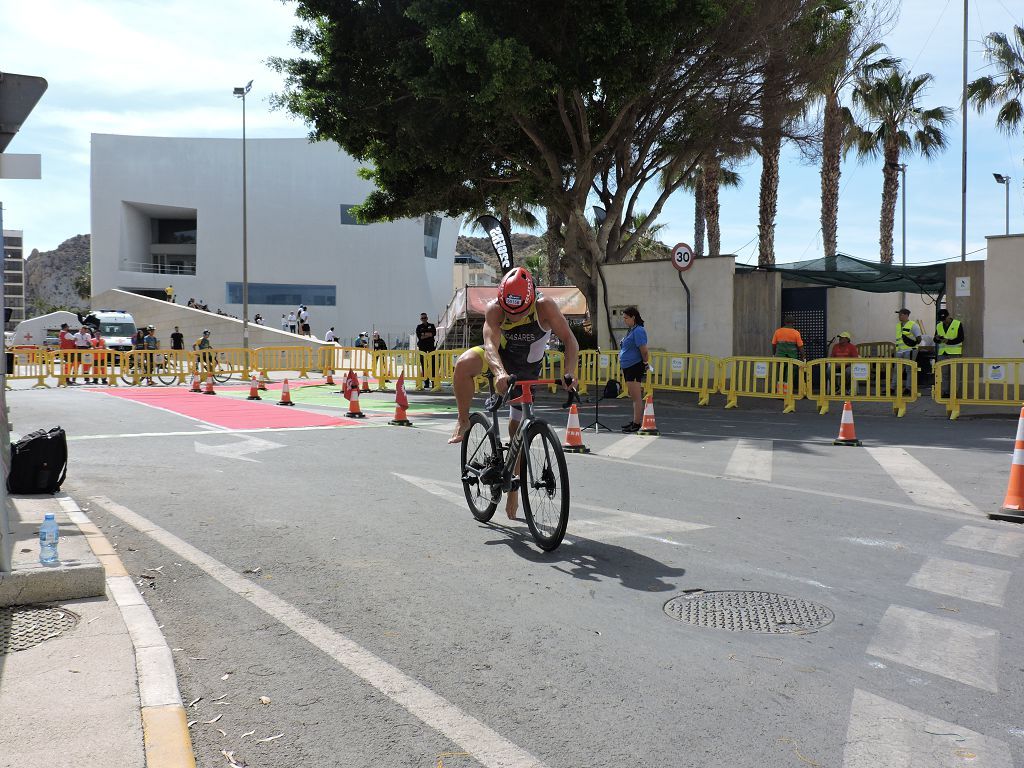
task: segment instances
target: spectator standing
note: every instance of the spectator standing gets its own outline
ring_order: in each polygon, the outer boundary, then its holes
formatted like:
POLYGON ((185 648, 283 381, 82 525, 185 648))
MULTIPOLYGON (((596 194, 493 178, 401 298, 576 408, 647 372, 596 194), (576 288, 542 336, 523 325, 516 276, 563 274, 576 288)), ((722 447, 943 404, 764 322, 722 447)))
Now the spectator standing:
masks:
MULTIPOLYGON (((783 318, 782 326, 775 331, 771 343, 773 355, 780 358, 805 360, 804 344, 800 332, 794 328, 794 320, 789 315, 783 318)), ((794 383, 792 379, 794 366, 786 365, 784 369, 784 385, 791 390, 794 383)))
POLYGON ((174 290, 173 285, 168 285, 165 289, 166 301, 174 303, 174 290))
POLYGON ((373 349, 376 351, 387 350, 388 348, 386 343, 383 338, 381 338, 378 331, 373 331, 373 349))
MULTIPOLYGON (((903 308, 896 311, 898 322, 896 330, 896 358, 912 360, 915 364, 907 369, 903 384, 903 394, 910 394, 911 376, 916 374, 916 361, 918 354, 918 349, 922 336, 922 332, 918 323, 910 319, 911 314, 909 309, 903 308)), ((894 370, 893 379, 890 383, 890 390, 894 390, 899 384, 895 380, 896 374, 894 370)))
POLYGON ((288 320, 286 315, 282 312, 281 319, 281 331, 288 331, 288 320))
POLYGON ((296 326, 297 322, 296 311, 290 311, 287 318, 287 322, 288 326, 287 330, 291 333, 296 333, 297 328, 296 326))
POLYGON ((297 314, 298 322, 301 334, 308 337, 311 336, 311 333, 309 321, 309 314, 306 305, 301 305, 297 314))
POLYGON ((106 343, 98 328, 93 331, 91 345, 94 351, 94 364, 93 368, 94 378, 92 379, 93 383, 99 383, 101 377, 103 384, 108 384, 108 376, 107 367, 109 354, 106 350, 106 343))
MULTIPOLYGON (((143 340, 145 350, 152 353, 159 349, 159 341, 156 335, 155 327, 151 325, 147 327, 146 335, 143 340)), ((155 354, 148 354, 145 358, 145 365, 144 369, 146 376, 148 386, 154 386, 155 382, 153 381, 152 374, 155 363, 155 354)))
POLYGON ((174 326, 174 331, 171 335, 171 350, 184 350, 184 338, 178 326, 174 326))
POLYGON ((628 433, 638 432, 641 427, 644 407, 642 385, 649 368, 648 338, 643 319, 637 307, 631 306, 623 310, 623 317, 627 330, 625 337, 620 341, 619 361, 628 394, 633 404, 632 421, 623 426, 622 431, 628 433))
POLYGON ((434 357, 430 354, 436 350, 436 326, 430 322, 427 313, 423 312, 420 316, 420 323, 416 326, 415 335, 417 342, 417 347, 420 352, 420 366, 421 374, 424 378, 422 386, 429 389, 433 387, 434 369, 434 357))
MULTIPOLYGON (((75 349, 79 354, 92 349, 92 337, 88 326, 82 325, 78 333, 73 335, 75 349)), ((73 364, 73 373, 77 374, 81 361, 84 375, 84 381, 88 378, 91 366, 90 364, 82 362, 80 357, 73 364)), ((72 381, 77 383, 74 376, 72 381)))
MULTIPOLYGON (((59 349, 63 351, 74 351, 75 345, 74 335, 71 331, 67 323, 62 323, 58 335, 59 349)), ((72 385, 76 383, 71 377, 74 371, 73 354, 62 354, 62 371, 66 385, 72 385)))
MULTIPOLYGON (((963 353, 964 330, 962 322, 957 318, 951 318, 948 310, 942 309, 939 313, 939 319, 933 339, 936 345, 936 362, 938 363, 948 360, 960 359, 963 353)), ((954 375, 954 367, 948 367, 944 373, 941 389, 943 397, 948 398, 950 393, 950 383, 954 375)))

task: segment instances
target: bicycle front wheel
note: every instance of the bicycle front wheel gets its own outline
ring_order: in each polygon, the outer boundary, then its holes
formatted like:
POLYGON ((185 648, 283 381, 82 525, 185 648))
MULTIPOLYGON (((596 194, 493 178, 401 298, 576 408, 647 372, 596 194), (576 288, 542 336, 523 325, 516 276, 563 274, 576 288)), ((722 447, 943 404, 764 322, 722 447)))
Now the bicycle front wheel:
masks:
POLYGON ((223 384, 227 382, 231 379, 231 374, 230 370, 221 367, 219 363, 214 365, 212 375, 215 381, 219 384, 223 384))
POLYGON ((179 381, 179 376, 173 365, 166 362, 158 367, 157 378, 163 385, 170 386, 175 384, 179 381))
POLYGON ((461 464, 462 480, 467 501, 471 512, 478 521, 488 522, 494 514, 501 492, 497 487, 486 484, 481 481, 481 475, 494 464, 498 455, 498 441, 490 430, 490 423, 483 414, 475 413, 471 415, 470 424, 461 444, 461 464))
POLYGON ((557 438, 547 423, 535 422, 530 426, 524 441, 524 462, 520 485, 527 522, 538 546, 545 551, 551 551, 558 547, 564 537, 568 522, 570 499, 568 473, 563 451, 557 438))

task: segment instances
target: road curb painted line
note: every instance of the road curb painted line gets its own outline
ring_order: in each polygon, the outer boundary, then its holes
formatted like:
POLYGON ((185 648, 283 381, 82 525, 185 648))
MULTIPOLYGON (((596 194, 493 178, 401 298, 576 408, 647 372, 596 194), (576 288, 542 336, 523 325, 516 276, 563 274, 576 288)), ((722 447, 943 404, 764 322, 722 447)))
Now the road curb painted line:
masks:
POLYGON ((195 760, 184 707, 178 688, 172 653, 152 613, 114 549, 99 529, 69 496, 60 496, 58 500, 63 510, 86 538, 93 552, 104 567, 108 592, 118 606, 134 646, 144 740, 145 764, 148 768, 195 768, 195 760))

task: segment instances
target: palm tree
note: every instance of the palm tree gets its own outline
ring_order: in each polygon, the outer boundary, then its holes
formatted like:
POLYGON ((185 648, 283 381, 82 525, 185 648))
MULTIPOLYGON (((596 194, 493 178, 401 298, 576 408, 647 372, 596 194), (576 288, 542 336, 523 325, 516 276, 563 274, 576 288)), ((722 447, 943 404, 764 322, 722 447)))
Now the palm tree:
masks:
POLYGON ((861 158, 883 156, 883 184, 880 223, 880 261, 890 265, 893 260, 893 228, 901 154, 905 152, 917 153, 929 160, 946 147, 947 137, 943 129, 951 120, 952 111, 946 107, 924 108, 919 104, 933 78, 929 73, 912 77, 898 62, 889 68, 856 79, 852 94, 854 104, 862 110, 866 120, 866 126, 853 126, 848 138, 848 148, 854 147, 861 158))
POLYGON ((894 65, 898 60, 883 55, 887 48, 877 40, 891 25, 894 18, 893 6, 880 0, 878 2, 862 3, 830 18, 825 34, 831 41, 835 54, 820 83, 820 96, 822 105, 821 212, 820 216, 825 259, 834 259, 837 251, 838 200, 841 174, 841 160, 847 131, 853 124, 852 114, 841 102, 842 95, 858 78, 867 79, 874 72, 894 65))
POLYGON ((712 257, 719 256, 721 252, 721 240, 719 191, 721 187, 734 187, 739 186, 741 179, 738 173, 729 168, 723 167, 721 157, 714 155, 706 161, 703 209, 707 227, 708 255, 712 257))
POLYGON ((1024 104, 1021 99, 1024 94, 1024 27, 1014 25, 1013 40, 1009 40, 1004 33, 991 33, 985 37, 985 58, 998 69, 997 75, 982 77, 968 84, 968 99, 980 114, 987 107, 1001 104, 996 120, 997 127, 1010 135, 1024 126, 1024 104))

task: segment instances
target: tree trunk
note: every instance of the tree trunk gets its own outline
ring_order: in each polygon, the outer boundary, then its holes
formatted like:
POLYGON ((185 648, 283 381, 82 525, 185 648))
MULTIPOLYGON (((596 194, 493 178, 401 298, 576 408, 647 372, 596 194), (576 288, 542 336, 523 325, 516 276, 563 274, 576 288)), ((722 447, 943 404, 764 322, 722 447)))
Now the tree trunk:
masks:
POLYGON ((758 266, 771 266, 775 264, 774 242, 775 224, 777 210, 779 175, 779 159, 781 147, 781 131, 777 123, 766 120, 766 124, 762 131, 762 169, 759 199, 759 245, 758 266))
POLYGON ((546 280, 549 285, 562 285, 565 281, 565 276, 562 270, 561 259, 563 244, 563 238, 561 232, 561 221, 556 213, 550 208, 546 208, 546 223, 545 240, 548 270, 546 280))
POLYGON ((884 154, 885 160, 883 167, 883 186, 880 222, 880 262, 886 264, 893 264, 893 235, 895 208, 898 194, 899 182, 898 178, 899 170, 895 167, 899 162, 899 156, 898 149, 887 147, 884 154))
POLYGON ((833 93, 826 93, 822 146, 821 183, 821 222, 824 253, 827 265, 830 261, 834 267, 837 250, 837 231, 838 201, 841 172, 842 130, 841 109, 837 95, 833 93))
POLYGON ((720 255, 721 245, 719 192, 721 175, 721 163, 717 157, 712 157, 705 166, 704 213, 707 226, 708 256, 715 257, 720 255))
POLYGON ((705 170, 702 168, 697 170, 697 174, 694 180, 695 215, 693 252, 695 257, 702 257, 704 253, 706 184, 705 170))

